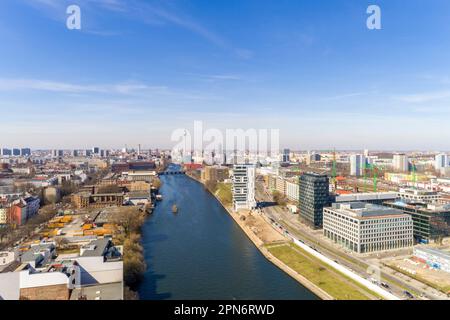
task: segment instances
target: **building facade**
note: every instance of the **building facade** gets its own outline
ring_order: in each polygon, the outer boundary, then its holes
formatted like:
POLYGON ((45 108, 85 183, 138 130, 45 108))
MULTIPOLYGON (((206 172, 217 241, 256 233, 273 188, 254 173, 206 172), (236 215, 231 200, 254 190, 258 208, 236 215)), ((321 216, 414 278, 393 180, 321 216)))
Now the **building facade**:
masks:
POLYGON ((394 154, 393 159, 393 167, 395 171, 402 172, 408 172, 409 170, 409 160, 407 155, 405 154, 394 154))
POLYGON ((350 175, 355 176, 359 176, 363 175, 366 163, 366 159, 364 156, 360 154, 355 154, 357 155, 351 155, 350 158, 350 175))
POLYGON ((411 216, 405 214, 401 211, 386 207, 365 203, 349 203, 335 204, 330 208, 324 208, 323 221, 323 225, 324 235, 335 242, 352 251, 358 253, 368 253, 380 251, 393 250, 404 248, 408 248, 413 246, 413 224, 411 216))
POLYGON ((287 180, 286 183, 286 195, 289 200, 298 203, 299 199, 299 186, 298 179, 297 177, 296 181, 292 180, 287 180))
POLYGON ((232 184, 233 206, 235 211, 242 209, 252 209, 256 207, 255 192, 256 170, 255 165, 247 164, 241 164, 239 165, 234 165, 233 168, 232 184))
POLYGON ((311 226, 315 228, 321 228, 323 220, 323 208, 329 204, 330 197, 329 196, 329 180, 327 176, 313 173, 304 173, 299 180, 299 217, 311 226))

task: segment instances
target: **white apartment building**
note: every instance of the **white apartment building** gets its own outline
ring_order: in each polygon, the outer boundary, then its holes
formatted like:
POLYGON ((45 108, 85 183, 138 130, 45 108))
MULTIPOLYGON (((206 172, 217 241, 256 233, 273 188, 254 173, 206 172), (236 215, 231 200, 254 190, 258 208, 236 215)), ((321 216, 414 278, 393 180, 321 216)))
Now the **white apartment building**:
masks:
POLYGON ((299 187, 298 178, 296 178, 296 181, 288 180, 286 182, 286 195, 289 200, 294 201, 299 201, 299 187))
POLYGON ((409 160, 407 155, 405 154, 394 154, 393 159, 393 169, 399 172, 408 172, 409 170, 409 160))
POLYGON ((358 202, 352 203, 333 204, 332 208, 324 208, 323 215, 323 228, 325 236, 346 248, 357 253, 366 253, 412 247, 413 245, 413 224, 412 217, 399 210, 372 204, 358 202))
POLYGON ((435 170, 437 171, 441 171, 441 169, 448 167, 449 167, 449 159, 448 155, 443 153, 444 154, 439 154, 435 156, 435 170))
POLYGON ((360 154, 355 154, 357 155, 351 155, 350 158, 350 175, 355 176, 359 176, 363 175, 366 161, 366 157, 360 154))
POLYGON ((256 166, 251 164, 238 164, 233 166, 232 184, 233 206, 234 210, 236 211, 240 209, 252 209, 256 207, 255 192, 256 170, 256 166))

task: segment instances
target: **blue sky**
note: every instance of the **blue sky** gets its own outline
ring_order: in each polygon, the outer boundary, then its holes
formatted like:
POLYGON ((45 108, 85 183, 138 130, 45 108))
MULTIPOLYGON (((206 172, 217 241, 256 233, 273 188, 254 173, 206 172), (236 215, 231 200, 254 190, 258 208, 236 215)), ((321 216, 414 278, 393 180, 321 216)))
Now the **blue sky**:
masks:
POLYGON ((206 128, 280 128, 281 145, 296 149, 336 149, 449 150, 450 132, 450 2, 446 0, 379 1, 349 0, 214 0, 155 1, 133 0, 5 0, 0 2, 0 108, 1 112, 0 145, 14 146, 83 148, 98 145, 105 148, 141 144, 147 147, 171 147, 170 136, 173 130, 181 127, 192 128, 194 120, 202 120, 206 128), (82 15, 82 30, 66 29, 66 7, 72 4, 80 5, 82 15), (366 8, 371 4, 379 4, 382 14, 382 30, 368 30, 366 8))

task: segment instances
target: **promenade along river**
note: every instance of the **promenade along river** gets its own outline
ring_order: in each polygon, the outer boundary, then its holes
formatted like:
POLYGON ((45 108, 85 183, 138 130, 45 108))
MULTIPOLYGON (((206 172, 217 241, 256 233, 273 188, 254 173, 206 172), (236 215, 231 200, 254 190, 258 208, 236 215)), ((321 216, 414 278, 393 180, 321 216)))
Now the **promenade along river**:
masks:
POLYGON ((316 296, 275 266, 265 258, 223 208, 219 202, 197 182, 184 175, 169 175, 160 177, 163 184, 160 191, 164 200, 158 204, 153 214, 143 226, 143 244, 145 252, 145 259, 148 267, 139 289, 140 298, 153 300, 170 299, 303 299, 317 299, 316 296), (178 205, 178 213, 174 214, 171 209, 173 204, 178 205))

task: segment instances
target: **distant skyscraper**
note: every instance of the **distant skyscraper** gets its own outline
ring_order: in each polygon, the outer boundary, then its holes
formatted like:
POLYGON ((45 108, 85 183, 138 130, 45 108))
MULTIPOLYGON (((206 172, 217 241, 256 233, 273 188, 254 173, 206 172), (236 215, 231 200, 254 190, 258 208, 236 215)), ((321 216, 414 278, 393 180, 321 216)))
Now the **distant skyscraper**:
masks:
POLYGON ((289 163, 290 161, 290 149, 284 149, 282 155, 282 162, 285 163, 289 163))
POLYGON ((366 162, 366 158, 362 155, 361 154, 357 154, 355 155, 351 155, 350 158, 350 175, 355 176, 359 176, 363 175, 366 162))
POLYGON ((21 154, 21 150, 17 148, 14 148, 12 152, 12 155, 15 156, 20 156, 21 154))
POLYGON ((232 184, 233 206, 235 211, 242 209, 252 209, 256 207, 255 192, 256 170, 255 165, 251 164, 239 164, 233 166, 233 175, 232 179, 233 185, 232 184))
POLYGON ((442 153, 435 156, 435 170, 438 171, 439 171, 444 168, 449 167, 449 156, 446 154, 442 153))
POLYGON ((321 228, 323 223, 323 208, 329 204, 329 180, 327 176, 313 173, 306 173, 299 177, 299 206, 300 210, 299 215, 301 219, 302 219, 315 228, 321 228))
POLYGON ((53 158, 57 158, 65 156, 64 155, 64 151, 62 150, 52 150, 52 154, 53 158))
POLYGON ((77 150, 72 150, 72 156, 74 157, 78 157, 79 153, 79 151, 77 150))
POLYGON ((100 153, 100 148, 98 147, 93 147, 92 149, 92 153, 95 155, 99 155, 100 153))
POLYGON ((404 172, 408 172, 409 170, 409 163, 408 156, 405 154, 394 154, 393 159, 393 167, 395 171, 404 172))
POLYGON ((4 156, 11 156, 12 154, 12 153, 11 149, 3 148, 1 150, 0 148, 1 155, 4 156))
POLYGON ((22 148, 21 151, 21 156, 31 156, 31 149, 29 148, 22 148))

